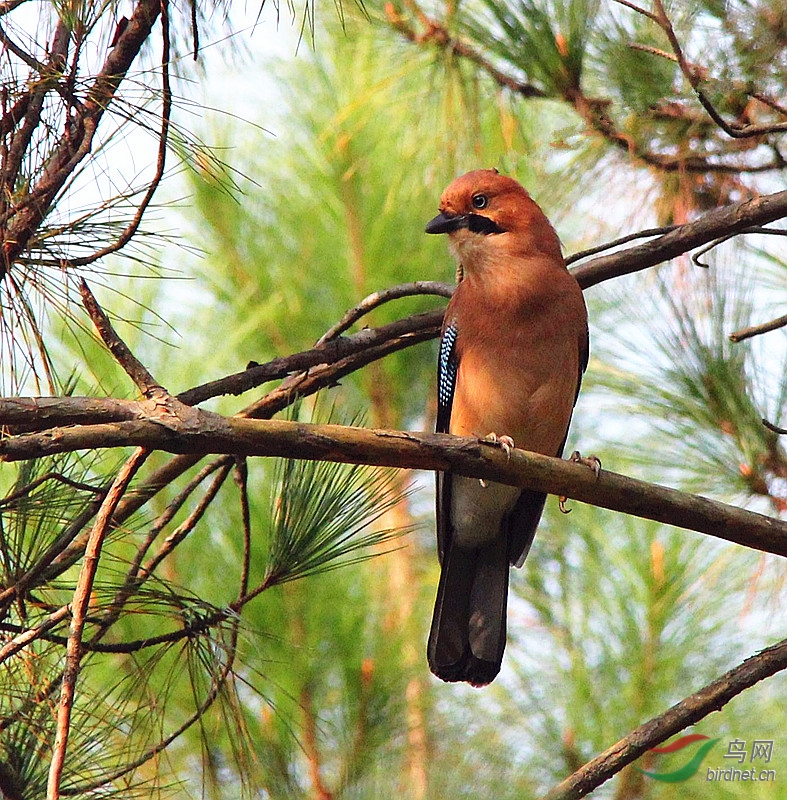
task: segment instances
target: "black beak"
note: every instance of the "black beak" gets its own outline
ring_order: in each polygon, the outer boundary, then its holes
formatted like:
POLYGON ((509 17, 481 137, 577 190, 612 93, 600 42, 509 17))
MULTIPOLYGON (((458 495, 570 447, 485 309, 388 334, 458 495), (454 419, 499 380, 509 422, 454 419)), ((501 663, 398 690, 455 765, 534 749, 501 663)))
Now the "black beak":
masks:
POLYGON ((450 233, 468 225, 468 217, 465 215, 450 215, 443 212, 441 212, 436 216, 426 225, 425 230, 426 234, 435 234, 450 233))
POLYGON ((506 232, 497 223, 485 216, 471 213, 463 215, 449 214, 441 212, 425 226, 425 233, 432 234, 451 233, 462 228, 466 228, 472 232, 486 235, 506 232))

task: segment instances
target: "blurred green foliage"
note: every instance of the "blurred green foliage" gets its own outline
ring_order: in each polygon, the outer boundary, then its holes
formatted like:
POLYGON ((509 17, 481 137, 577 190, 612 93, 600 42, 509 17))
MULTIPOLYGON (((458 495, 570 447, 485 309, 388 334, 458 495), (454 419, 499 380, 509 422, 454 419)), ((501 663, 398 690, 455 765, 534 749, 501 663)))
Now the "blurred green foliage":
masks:
MULTIPOLYGON (((642 723, 779 637, 784 571, 775 559, 667 527, 576 504, 563 516, 552 498, 526 568, 513 574, 509 645, 501 677, 485 691, 438 683, 429 676, 422 651, 437 579, 430 476, 400 476, 322 465, 249 463, 249 532, 244 529, 238 488, 226 483, 192 530, 188 518, 214 482, 238 469, 229 461, 203 477, 190 499, 175 503, 182 484, 168 488, 111 534, 98 575, 88 632, 98 632, 153 525, 163 527, 145 553, 169 552, 135 588, 119 619, 85 656, 65 786, 80 797, 109 776, 101 795, 232 798, 534 798, 642 723), (125 653, 121 645, 171 634, 173 639, 125 653), (185 730, 160 753, 156 744, 181 727, 185 730), (189 719, 215 694, 217 700, 190 726, 189 719), (244 585, 259 594, 235 607, 244 585), (381 557, 328 569, 374 552, 381 557), (140 762, 120 777, 113 768, 140 762)), ((638 153, 707 155, 720 140, 668 59, 629 44, 666 49, 664 34, 637 12, 607 3, 486 0, 428 8, 450 33, 544 96, 529 98, 501 86, 487 66, 432 37, 410 42, 385 8, 343 9, 341 25, 325 10, 312 48, 271 66, 282 106, 261 108, 252 125, 229 119, 205 134, 214 150, 183 141, 191 207, 175 216, 183 248, 165 247, 160 260, 194 279, 188 282, 109 279, 104 297, 133 349, 171 391, 309 346, 369 292, 411 280, 451 279, 453 267, 442 243, 422 234, 446 182, 468 168, 495 166, 521 180, 556 221, 568 251, 609 238, 632 223, 680 220, 758 186, 756 173, 662 171, 645 165, 638 153), (633 145, 625 154, 604 130, 606 115, 633 145), (576 113, 578 95, 601 100, 584 120, 576 113)), ((592 323, 592 358, 569 444, 597 454, 607 468, 781 514, 787 497, 784 449, 758 420, 785 421, 784 336, 770 333, 769 345, 729 343, 730 330, 779 314, 786 286, 783 258, 770 244, 755 240, 709 254, 710 273, 682 261, 587 291, 592 323)), ((678 34, 714 69, 713 97, 732 114, 745 78, 772 89, 785 53, 778 13, 767 2, 703 3, 691 9, 668 3, 678 34), (767 64, 741 43, 754 35, 767 64), (719 55, 733 41, 734 59, 719 55)), ((51 739, 62 639, 38 640, 0 676, 0 782, 31 798, 44 796, 45 762, 41 742, 51 739)), ((362 412, 369 423, 426 429, 432 422, 435 345, 404 349, 325 392, 344 419, 362 412)), ((782 731, 785 679, 778 676, 738 697, 695 729, 722 742, 705 763, 721 768, 727 740, 774 740, 775 785, 706 782, 702 772, 679 786, 685 798, 773 798, 787 779, 787 744, 782 731)), ((92 497, 47 482, 37 492, 1 508, 3 587, 18 579, 92 497)), ((130 394, 131 386, 106 354, 77 325, 65 321, 52 357, 84 393, 130 394)), ((92 456, 21 466, 2 486, 10 492, 48 469, 100 485, 113 465, 92 456)), ((6 618, 19 627, 33 624, 70 597, 77 571, 73 565, 6 618)), ((620 799, 674 797, 676 791, 628 768, 593 796, 620 799)), ((380 324, 445 302, 428 296, 387 303, 360 324, 380 324)), ((422 22, 413 3, 392 10, 413 25, 422 22)), ((646 762, 665 770, 679 766, 675 754, 646 762)), ((238 410, 236 397, 211 404, 227 412, 238 410)))

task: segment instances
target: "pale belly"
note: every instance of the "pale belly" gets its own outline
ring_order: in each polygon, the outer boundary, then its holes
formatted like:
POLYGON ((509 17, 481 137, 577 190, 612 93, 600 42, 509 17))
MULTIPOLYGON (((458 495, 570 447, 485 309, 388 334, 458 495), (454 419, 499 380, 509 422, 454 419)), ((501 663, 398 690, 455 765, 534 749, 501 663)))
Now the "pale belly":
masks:
POLYGON ((520 495, 522 489, 492 482, 484 486, 479 480, 455 475, 452 479, 451 516, 453 523, 453 542, 461 548, 471 549, 489 544, 501 533, 501 521, 512 509, 520 495))

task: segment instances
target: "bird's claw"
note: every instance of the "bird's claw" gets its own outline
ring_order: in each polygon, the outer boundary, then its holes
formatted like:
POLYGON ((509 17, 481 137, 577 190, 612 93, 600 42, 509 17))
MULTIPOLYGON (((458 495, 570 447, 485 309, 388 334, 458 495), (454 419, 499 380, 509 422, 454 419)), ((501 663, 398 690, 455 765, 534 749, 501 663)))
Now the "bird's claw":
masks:
POLYGON ((505 435, 498 436, 496 433, 492 432, 480 440, 484 443, 499 447, 503 449, 509 459, 511 452, 515 447, 513 439, 509 436, 505 435))
MULTIPOLYGON (((506 435, 498 436, 496 433, 492 432, 480 440, 483 443, 502 448, 506 454, 507 458, 510 458, 511 450, 515 447, 513 439, 506 435)), ((488 486, 488 482, 484 479, 478 479, 483 489, 488 486)))
POLYGON ((592 470, 597 479, 599 477, 601 470, 602 464, 599 458, 594 455, 587 457, 583 457, 579 451, 576 450, 572 452, 569 460, 572 462, 582 464, 586 466, 592 470))
MULTIPOLYGON (((570 456, 569 461, 585 465, 592 470, 598 479, 601 469, 601 462, 599 458, 594 455, 587 457, 582 457, 580 452, 575 450, 570 456)), ((566 507, 567 496, 559 496, 559 508, 562 513, 567 514, 572 510, 566 507)))

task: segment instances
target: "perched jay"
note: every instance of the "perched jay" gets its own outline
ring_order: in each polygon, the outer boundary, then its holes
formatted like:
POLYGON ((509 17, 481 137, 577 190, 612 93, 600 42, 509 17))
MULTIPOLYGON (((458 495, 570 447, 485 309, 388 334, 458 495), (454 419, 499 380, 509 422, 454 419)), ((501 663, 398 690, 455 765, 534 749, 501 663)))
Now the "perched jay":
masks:
MULTIPOLYGON (((588 353, 587 313, 580 287, 564 265, 559 239, 545 215, 520 184, 494 170, 476 170, 455 179, 442 194, 438 215, 427 224, 426 233, 448 233, 449 249, 457 262, 459 281, 445 315, 439 354, 437 432, 490 439, 551 456, 561 456, 588 353)), ((546 494, 444 473, 437 473, 437 538, 441 572, 428 647, 428 662, 433 673, 444 681, 466 681, 477 687, 490 683, 500 670, 505 645, 509 564, 521 566, 530 548, 545 502, 546 494)))

